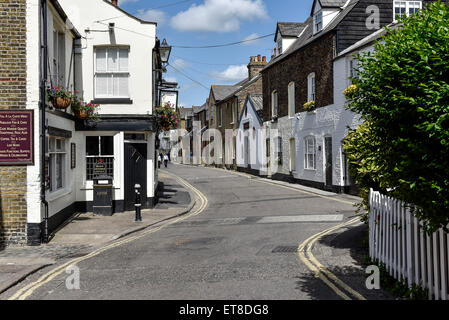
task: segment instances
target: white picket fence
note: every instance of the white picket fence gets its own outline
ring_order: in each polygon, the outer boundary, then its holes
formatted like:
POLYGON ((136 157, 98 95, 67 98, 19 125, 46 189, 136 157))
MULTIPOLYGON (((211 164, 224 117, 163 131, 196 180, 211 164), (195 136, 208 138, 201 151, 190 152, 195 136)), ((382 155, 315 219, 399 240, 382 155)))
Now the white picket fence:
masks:
POLYGON ((371 258, 385 264, 390 275, 399 280, 403 279, 407 281, 409 287, 416 284, 428 289, 429 293, 429 299, 442 300, 449 300, 448 290, 449 284, 448 280, 449 272, 449 235, 441 229, 430 235, 424 232, 420 222, 401 201, 383 195, 371 189, 369 200, 370 207, 369 224, 369 253, 371 258))

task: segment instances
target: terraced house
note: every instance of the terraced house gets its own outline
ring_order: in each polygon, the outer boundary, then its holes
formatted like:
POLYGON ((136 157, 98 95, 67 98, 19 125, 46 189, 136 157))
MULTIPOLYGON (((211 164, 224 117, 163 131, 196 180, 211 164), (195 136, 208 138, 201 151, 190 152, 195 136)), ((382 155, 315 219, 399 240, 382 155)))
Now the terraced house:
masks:
POLYGON ((281 23, 277 24, 275 56, 262 71, 263 83, 263 110, 264 128, 278 129, 278 134, 268 137, 266 143, 269 167, 260 173, 271 176, 275 179, 286 180, 314 187, 340 192, 354 192, 354 186, 349 176, 342 145, 349 127, 356 128, 360 123, 359 116, 346 110, 344 106, 346 102, 341 93, 349 78, 356 75, 356 62, 352 56, 357 50, 345 55, 344 51, 375 32, 384 26, 392 23, 399 16, 412 14, 423 8, 428 1, 362 0, 315 0, 312 6, 309 18, 302 23, 281 23), (338 68, 334 67, 338 56, 338 68))

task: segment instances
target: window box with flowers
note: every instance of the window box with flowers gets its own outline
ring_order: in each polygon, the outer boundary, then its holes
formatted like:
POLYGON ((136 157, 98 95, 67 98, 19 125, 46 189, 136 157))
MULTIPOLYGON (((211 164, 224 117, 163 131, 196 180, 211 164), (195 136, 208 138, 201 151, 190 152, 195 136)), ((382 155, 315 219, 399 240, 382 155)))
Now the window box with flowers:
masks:
POLYGON ((315 101, 310 101, 306 102, 303 106, 305 111, 315 113, 315 108, 316 106, 315 101))
POLYGON ((47 89, 47 95, 49 100, 52 104, 54 108, 59 109, 66 109, 70 106, 72 101, 73 95, 70 91, 66 90, 64 87, 54 86, 52 87, 47 89))
POLYGON ((158 126, 160 130, 165 131, 169 131, 173 129, 177 129, 180 119, 179 115, 174 109, 170 103, 166 103, 165 105, 158 107, 156 107, 155 112, 156 117, 158 126))
POLYGON ((97 108, 100 106, 97 104, 93 104, 92 102, 88 103, 81 101, 75 96, 74 96, 72 100, 71 107, 72 111, 77 118, 83 120, 88 120, 97 121, 98 119, 98 115, 97 108))

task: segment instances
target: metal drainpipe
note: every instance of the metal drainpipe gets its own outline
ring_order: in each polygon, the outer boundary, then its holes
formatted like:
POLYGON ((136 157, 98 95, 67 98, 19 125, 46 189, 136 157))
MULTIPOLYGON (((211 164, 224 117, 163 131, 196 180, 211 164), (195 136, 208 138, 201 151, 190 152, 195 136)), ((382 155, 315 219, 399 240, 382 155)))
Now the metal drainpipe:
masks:
POLYGON ((48 75, 48 66, 47 62, 48 57, 47 36, 47 0, 42 0, 43 22, 43 42, 42 46, 43 52, 43 69, 41 83, 41 100, 40 104, 41 110, 41 166, 40 174, 41 180, 41 201, 45 207, 44 216, 44 233, 42 241, 44 243, 48 243, 49 234, 48 221, 49 206, 46 197, 46 174, 45 170, 46 150, 46 113, 45 115, 46 107, 46 83, 48 75))

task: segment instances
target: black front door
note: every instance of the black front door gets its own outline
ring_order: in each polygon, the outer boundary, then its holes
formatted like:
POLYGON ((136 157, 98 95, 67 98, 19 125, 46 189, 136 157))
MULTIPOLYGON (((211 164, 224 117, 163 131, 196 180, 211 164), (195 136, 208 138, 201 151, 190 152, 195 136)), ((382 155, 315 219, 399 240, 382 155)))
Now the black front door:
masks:
POLYGON ((124 178, 125 176, 124 185, 124 201, 125 211, 131 211, 135 210, 134 203, 135 205, 135 185, 140 183, 141 189, 141 195, 142 207, 147 208, 147 144, 141 143, 125 143, 124 154, 125 159, 124 168, 124 178))
POLYGON ((332 159, 332 137, 325 137, 325 154, 326 164, 325 168, 326 186, 328 188, 332 188, 332 166, 333 168, 332 159))

